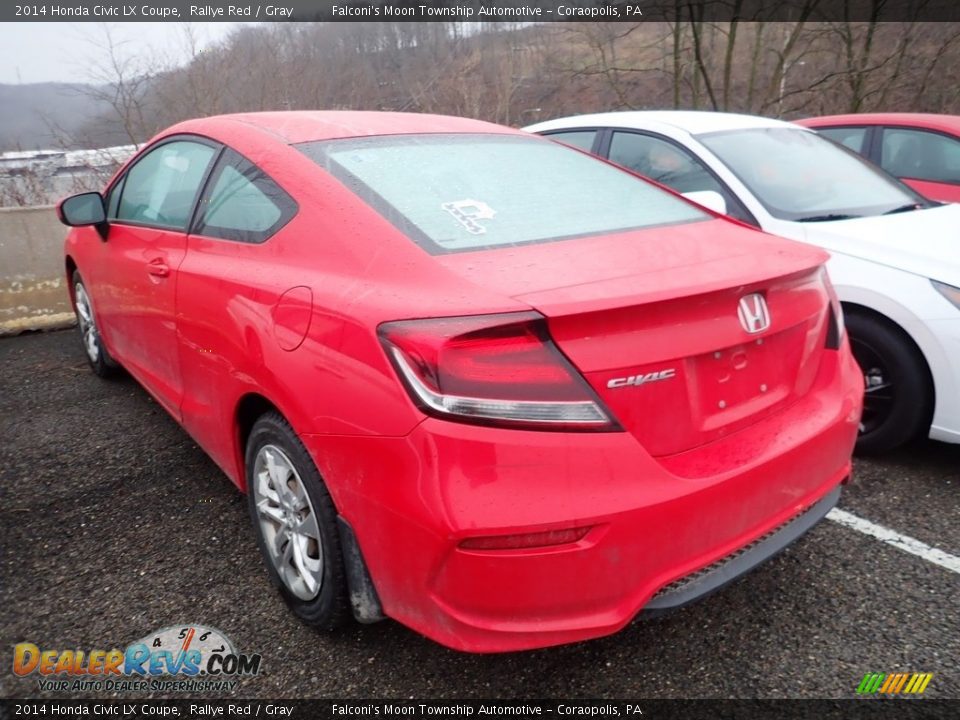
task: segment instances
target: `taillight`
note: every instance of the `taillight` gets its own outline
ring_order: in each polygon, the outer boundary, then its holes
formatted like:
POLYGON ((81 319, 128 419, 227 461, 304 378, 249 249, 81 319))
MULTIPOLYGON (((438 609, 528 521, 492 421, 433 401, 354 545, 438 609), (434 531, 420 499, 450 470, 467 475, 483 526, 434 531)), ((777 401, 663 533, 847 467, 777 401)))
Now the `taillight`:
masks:
POLYGON ((387 353, 415 402, 427 413, 457 421, 537 429, 610 431, 619 429, 592 390, 550 339, 544 319, 536 312, 504 314, 390 322, 380 326, 379 333, 387 353))
POLYGON ((828 293, 830 300, 829 322, 826 341, 826 348, 836 350, 840 348, 845 331, 845 325, 843 312, 841 304, 829 278, 826 268, 822 268, 821 273, 821 279, 828 293))

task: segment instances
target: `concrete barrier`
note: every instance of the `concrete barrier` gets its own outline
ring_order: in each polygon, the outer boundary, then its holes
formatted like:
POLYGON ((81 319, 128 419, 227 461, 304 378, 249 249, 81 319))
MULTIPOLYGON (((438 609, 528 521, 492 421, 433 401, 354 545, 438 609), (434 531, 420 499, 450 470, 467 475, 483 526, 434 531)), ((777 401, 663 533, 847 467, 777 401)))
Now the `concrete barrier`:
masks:
POLYGON ((20 208, 0 208, 0 335, 13 334, 26 330, 45 329, 67 326, 76 321, 70 304, 64 272, 63 243, 67 230, 57 219, 53 206, 20 208))

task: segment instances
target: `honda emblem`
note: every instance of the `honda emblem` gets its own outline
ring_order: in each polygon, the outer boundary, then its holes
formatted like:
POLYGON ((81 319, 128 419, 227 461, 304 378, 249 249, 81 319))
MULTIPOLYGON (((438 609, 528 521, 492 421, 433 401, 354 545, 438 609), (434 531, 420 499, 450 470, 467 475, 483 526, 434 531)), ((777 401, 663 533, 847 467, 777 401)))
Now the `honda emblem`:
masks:
POLYGON ((747 333, 754 334, 762 332, 768 329, 771 323, 769 311, 763 295, 759 293, 753 293, 742 297, 739 301, 738 314, 741 325, 747 333))

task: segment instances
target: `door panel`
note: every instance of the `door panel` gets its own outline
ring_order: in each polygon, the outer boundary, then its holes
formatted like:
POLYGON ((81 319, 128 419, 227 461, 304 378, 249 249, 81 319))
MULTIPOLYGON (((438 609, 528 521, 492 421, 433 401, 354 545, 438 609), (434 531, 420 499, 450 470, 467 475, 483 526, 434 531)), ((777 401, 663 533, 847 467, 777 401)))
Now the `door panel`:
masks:
POLYGON ((108 200, 109 233, 97 273, 102 297, 100 312, 107 329, 110 346, 124 366, 178 419, 183 390, 179 361, 175 306, 177 274, 187 249, 186 230, 194 212, 199 194, 219 147, 200 139, 173 138, 150 149, 134 162, 110 192, 108 200))
POLYGON ((174 308, 175 302, 176 273, 186 253, 186 236, 183 232, 117 224, 111 227, 108 240, 110 271, 104 279, 110 303, 110 314, 106 319, 111 329, 110 341, 122 364, 161 401, 171 413, 178 417, 182 388, 178 357, 174 308))

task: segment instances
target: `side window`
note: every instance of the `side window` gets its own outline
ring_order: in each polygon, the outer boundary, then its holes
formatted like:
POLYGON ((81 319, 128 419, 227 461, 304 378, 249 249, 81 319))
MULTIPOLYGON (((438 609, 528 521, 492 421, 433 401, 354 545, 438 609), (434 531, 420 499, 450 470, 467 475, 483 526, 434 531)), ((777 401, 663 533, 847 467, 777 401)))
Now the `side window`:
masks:
POLYGON ((107 199, 107 219, 116 219, 120 199, 126 179, 124 175, 111 190, 107 199))
POLYGON ((817 133, 822 135, 833 141, 843 145, 849 149, 862 155, 864 154, 864 142, 867 132, 867 127, 836 127, 832 128, 813 128, 817 133))
POLYGON ((882 137, 881 166, 894 176, 938 182, 960 184, 960 140, 936 133, 917 130, 895 128, 884 128, 882 137))
MULTIPOLYGON (((126 174, 115 217, 120 221, 129 221, 185 231, 197 195, 206 170, 216 150, 208 145, 190 141, 173 141, 161 145, 140 158, 126 174)), ((109 201, 113 204, 113 193, 109 201)))
POLYGON ((618 131, 613 133, 609 153, 610 160, 658 182, 680 193, 703 191, 714 191, 720 194, 726 203, 728 215, 753 225, 759 224, 735 196, 697 159, 685 150, 668 141, 640 133, 618 131))
POLYGON ((234 151, 226 149, 211 179, 208 190, 202 204, 203 212, 194 230, 197 234, 248 243, 264 242, 290 220, 297 213, 296 203, 272 180, 257 167, 234 151))
POLYGON ((597 131, 593 130, 586 130, 584 131, 576 131, 552 132, 545 134, 545 137, 588 152, 592 150, 597 131))

